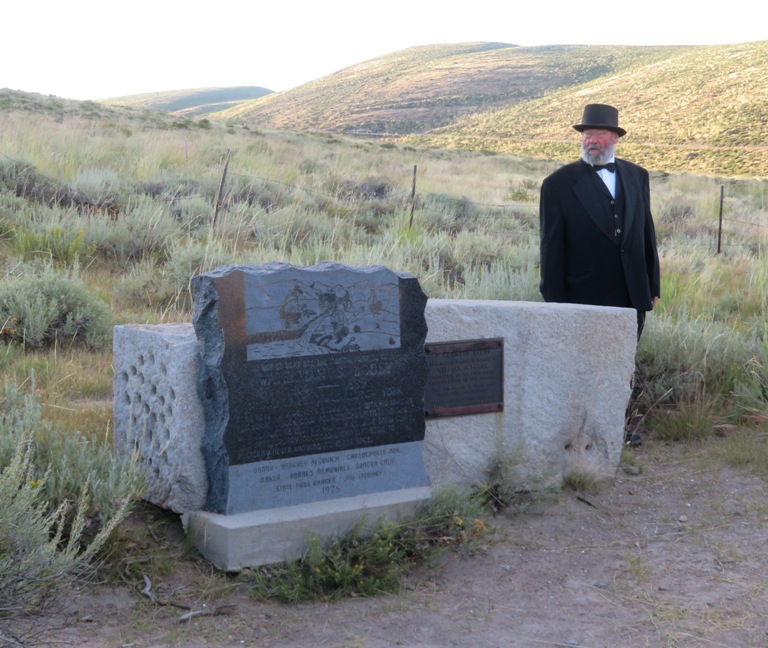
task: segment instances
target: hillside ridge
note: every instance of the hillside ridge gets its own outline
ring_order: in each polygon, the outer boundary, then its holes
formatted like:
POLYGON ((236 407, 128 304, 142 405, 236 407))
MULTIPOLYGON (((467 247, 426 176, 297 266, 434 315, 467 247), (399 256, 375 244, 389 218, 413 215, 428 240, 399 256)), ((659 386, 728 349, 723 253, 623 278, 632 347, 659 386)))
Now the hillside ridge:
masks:
POLYGON ((219 111, 271 94, 272 90, 259 86, 236 86, 232 87, 218 87, 200 88, 148 93, 103 99, 98 102, 107 105, 153 110, 187 116, 197 116, 219 111))
POLYGON ((630 132, 622 141, 622 151, 640 163, 659 170, 768 177, 768 40, 741 44, 708 46, 618 46, 556 45, 525 47, 503 43, 460 43, 413 47, 356 64, 288 91, 274 93, 210 115, 214 119, 255 128, 330 132, 381 138, 410 145, 504 153, 544 159, 564 160, 573 158, 574 133, 570 126, 579 119, 585 103, 610 103, 619 107, 622 124, 630 132))
POLYGON ((208 88, 133 96, 80 104, 52 97, 32 99, 5 90, 0 100, 4 106, 25 105, 26 109, 58 111, 95 118, 115 109, 114 117, 143 124, 169 118, 171 128, 216 124, 228 128, 326 133, 378 139, 404 146, 459 149, 558 161, 573 160, 579 138, 570 126, 579 119, 585 103, 610 103, 619 107, 621 124, 629 132, 621 141, 621 154, 653 170, 737 177, 768 178, 768 40, 730 45, 706 46, 621 46, 553 45, 529 47, 497 42, 467 42, 411 47, 350 66, 290 90, 275 93, 259 86, 208 88))

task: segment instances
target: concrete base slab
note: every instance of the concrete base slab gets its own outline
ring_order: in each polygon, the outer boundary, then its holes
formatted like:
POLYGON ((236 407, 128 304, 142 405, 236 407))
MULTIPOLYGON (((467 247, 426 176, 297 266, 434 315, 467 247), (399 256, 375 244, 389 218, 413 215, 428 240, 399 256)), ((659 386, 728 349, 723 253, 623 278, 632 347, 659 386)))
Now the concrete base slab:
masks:
POLYGON ((364 528, 373 528, 382 520, 395 521, 413 514, 431 497, 428 486, 377 493, 232 515, 225 515, 201 511, 190 512, 183 516, 184 527, 204 557, 220 569, 227 571, 237 571, 243 568, 276 563, 301 557, 307 549, 312 535, 320 536, 325 542, 344 535, 361 522, 364 528))

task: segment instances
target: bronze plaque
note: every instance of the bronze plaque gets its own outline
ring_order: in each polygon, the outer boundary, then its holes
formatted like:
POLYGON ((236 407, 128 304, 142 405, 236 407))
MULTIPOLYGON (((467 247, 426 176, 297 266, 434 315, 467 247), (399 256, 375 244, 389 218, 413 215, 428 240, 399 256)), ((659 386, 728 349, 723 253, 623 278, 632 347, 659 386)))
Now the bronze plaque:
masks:
POLYGON ((425 351, 429 369, 429 375, 425 390, 425 417, 430 418, 469 415, 503 411, 503 338, 490 338, 425 344, 425 351))

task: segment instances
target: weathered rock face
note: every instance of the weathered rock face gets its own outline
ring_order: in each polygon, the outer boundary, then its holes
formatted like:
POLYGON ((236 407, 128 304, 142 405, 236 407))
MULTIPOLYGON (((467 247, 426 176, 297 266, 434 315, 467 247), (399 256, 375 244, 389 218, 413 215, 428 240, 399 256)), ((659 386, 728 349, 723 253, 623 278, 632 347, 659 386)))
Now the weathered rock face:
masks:
POLYGON ((147 469, 145 499, 161 507, 178 512, 201 509, 204 504, 207 490, 207 478, 201 448, 204 429, 203 411, 196 389, 198 373, 198 344, 191 324, 176 324, 157 326, 132 324, 115 327, 113 339, 113 361, 115 374, 113 387, 115 452, 124 457, 136 453, 147 469))
POLYGON ((461 300, 430 300, 427 305, 428 343, 459 339, 504 337, 504 411, 463 417, 428 420, 425 441, 425 463, 433 486, 448 483, 481 484, 489 480, 491 470, 500 465, 516 474, 507 476, 522 486, 559 485, 567 474, 579 471, 604 479, 614 477, 623 445, 625 412, 630 398, 636 346, 636 318, 634 310, 563 304, 461 300))

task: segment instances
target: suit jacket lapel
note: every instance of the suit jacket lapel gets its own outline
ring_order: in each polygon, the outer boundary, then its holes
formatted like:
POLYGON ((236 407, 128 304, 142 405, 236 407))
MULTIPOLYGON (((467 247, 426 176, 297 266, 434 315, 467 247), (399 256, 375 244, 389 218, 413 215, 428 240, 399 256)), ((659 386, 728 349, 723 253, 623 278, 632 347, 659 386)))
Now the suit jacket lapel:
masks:
POLYGON ((617 169, 617 183, 621 182, 621 190, 623 191, 624 213, 624 218, 622 240, 624 240, 632 228, 633 221, 635 217, 635 210, 636 206, 641 204, 639 193, 641 189, 634 176, 626 165, 620 159, 616 159, 617 169))
MULTIPOLYGON (((585 165, 584 172, 575 184, 573 188, 575 194, 586 211, 597 227, 608 237, 613 241, 615 241, 614 231, 611 223, 606 220, 605 216, 600 206, 600 197, 598 194, 599 190, 596 184, 591 170, 585 165)), ((598 182, 602 182, 598 177, 598 182)))

